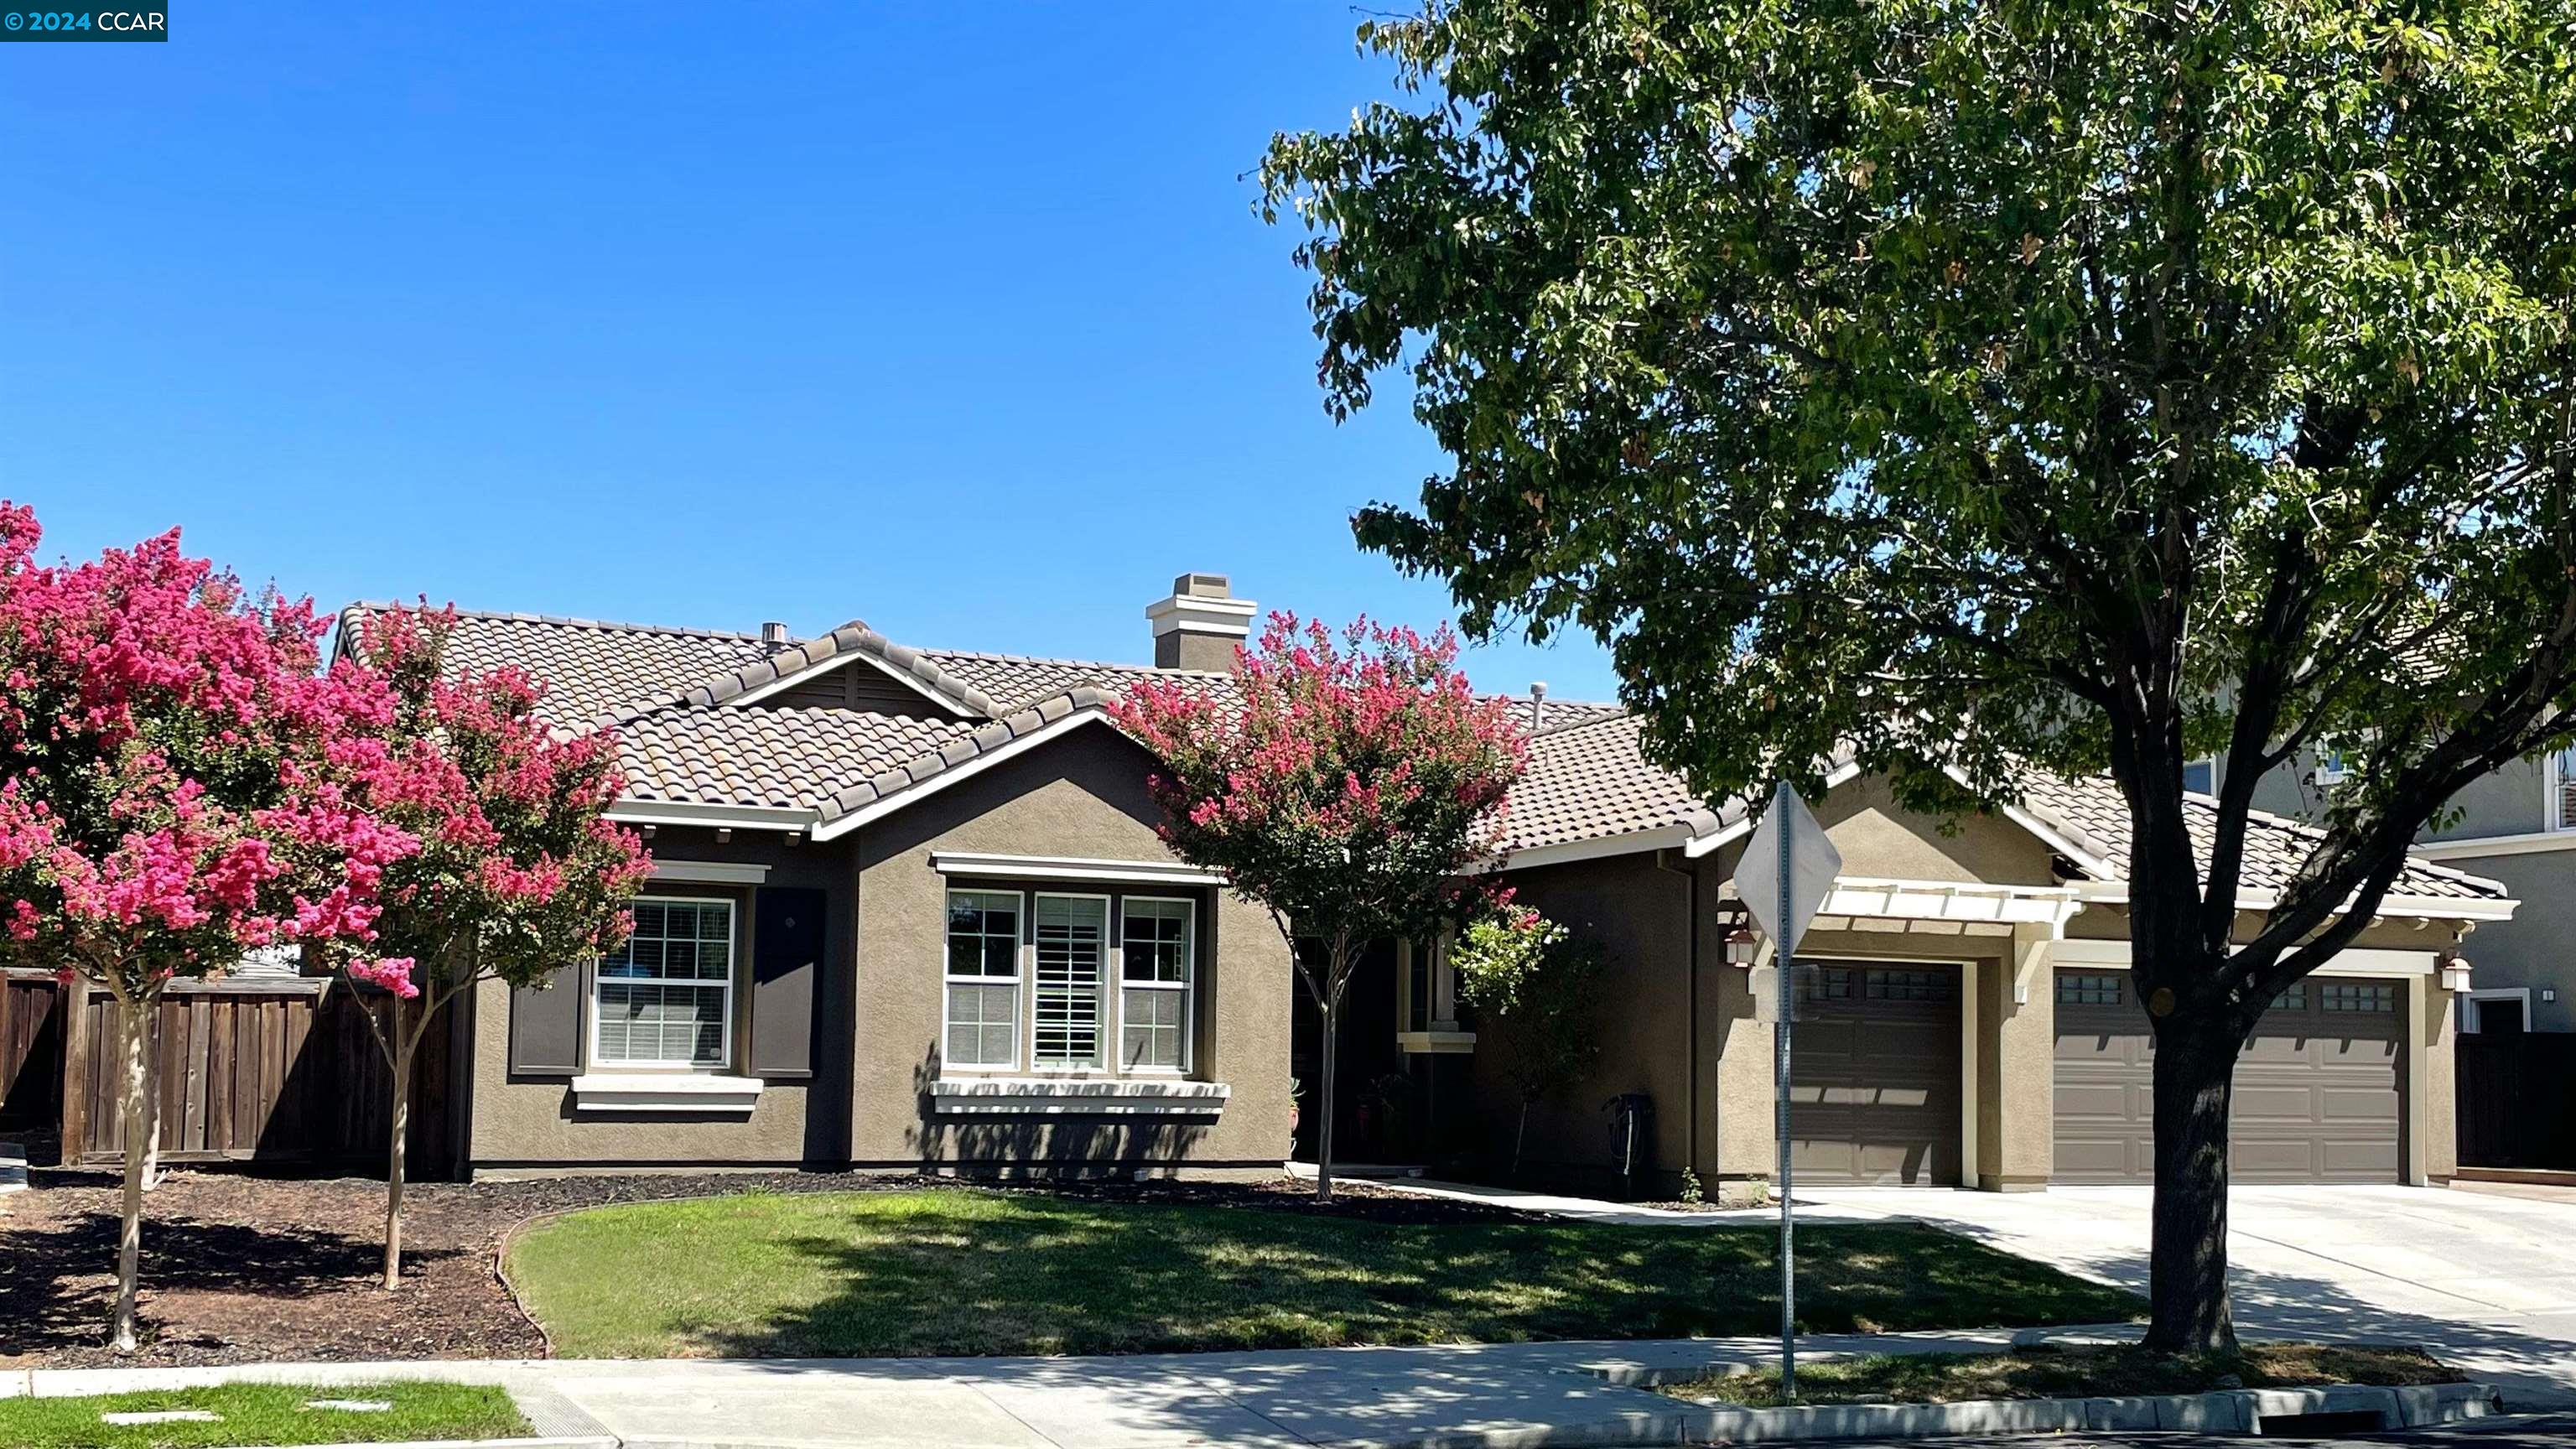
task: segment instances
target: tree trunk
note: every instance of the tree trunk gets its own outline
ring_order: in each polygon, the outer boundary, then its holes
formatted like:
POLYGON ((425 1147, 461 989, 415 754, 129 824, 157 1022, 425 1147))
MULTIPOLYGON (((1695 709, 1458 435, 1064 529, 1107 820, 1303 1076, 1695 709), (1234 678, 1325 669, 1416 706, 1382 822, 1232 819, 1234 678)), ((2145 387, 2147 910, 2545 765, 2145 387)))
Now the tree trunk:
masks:
POLYGON ((404 1190, 409 1100, 415 1039, 402 1035, 399 1026, 399 1003, 396 1008, 398 1045, 393 1054, 389 1137, 388 1186, 383 1258, 383 1287, 390 1292, 400 1287, 402 1240, 402 1210, 404 1190))
POLYGON ((2152 1215, 2149 1347, 2176 1354, 2233 1351, 2236 1345, 2227 1280, 2229 1113, 2239 1040, 2220 1020, 2198 1015, 2157 1020, 2153 1070, 2154 1194, 2152 1215))
POLYGON ((1338 982, 1329 982, 1321 1004, 1321 1039, 1323 1055, 1319 1096, 1320 1114, 1317 1133, 1317 1202, 1332 1202, 1333 1133, 1334 1128, 1338 1017, 1338 982))
POLYGON ((114 1349, 130 1354, 138 1346, 137 1319, 140 1232, 144 1184, 151 1151, 150 1130, 147 1122, 149 1001, 120 995, 118 1010, 119 1032, 124 1055, 121 1106, 124 1167, 116 1294, 112 1330, 114 1349))

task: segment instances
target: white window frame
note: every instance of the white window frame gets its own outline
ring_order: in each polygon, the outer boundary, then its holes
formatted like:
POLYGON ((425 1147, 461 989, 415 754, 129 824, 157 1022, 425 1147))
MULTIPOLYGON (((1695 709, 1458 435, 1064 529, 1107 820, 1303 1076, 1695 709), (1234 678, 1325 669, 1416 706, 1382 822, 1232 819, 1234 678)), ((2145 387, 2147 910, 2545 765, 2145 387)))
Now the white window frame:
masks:
POLYGON ((2532 1018, 2533 992, 2527 987, 2477 989, 2467 993, 2467 1010, 2463 1013, 2462 1030, 2470 1034, 2484 1034, 2483 1003, 2490 1001, 2514 1001, 2520 1005, 2524 1032, 2528 1034, 2536 1030, 2532 1018))
POLYGON ((735 978, 741 968, 740 927, 741 912, 735 898, 719 895, 642 895, 634 897, 632 904, 683 905, 693 907, 721 906, 727 914, 727 972, 721 980, 703 979, 672 983, 661 979, 601 976, 595 965, 591 972, 587 1059, 594 1069, 611 1072, 646 1071, 722 1074, 731 1069, 734 1037, 737 1028, 735 978), (722 991, 723 1008, 720 1057, 712 1064, 687 1060, 649 1059, 605 1059, 598 1040, 604 1013, 599 992, 603 986, 618 984, 649 984, 657 982, 702 988, 715 987, 722 991))
POLYGON ((2576 819, 2570 819, 2567 807, 2568 770, 2572 757, 2576 757, 2576 744, 2548 752, 2543 756, 2544 812, 2544 829, 2548 832, 2576 831, 2576 819))
POLYGON ((1031 1072, 1050 1075, 1116 1071, 1115 1006, 1102 1000, 1102 994, 1112 989, 1121 969, 1116 898, 1112 894, 1032 889, 1028 894, 1026 978, 1029 982, 1023 1019, 1028 1038, 1027 1061, 1031 1072), (1039 1059, 1036 1041, 1038 999, 1041 987, 1038 977, 1038 903, 1048 899, 1099 901, 1102 933, 1099 975, 1095 980, 1095 1054, 1090 1062, 1047 1062, 1039 1059))
POLYGON ((1125 1076, 1185 1077, 1195 1069, 1195 985, 1198 945, 1199 912, 1197 899, 1185 897, 1137 895, 1122 896, 1116 909, 1115 1022, 1113 1040, 1117 1071, 1125 1076), (1127 909, 1138 903, 1179 906, 1183 909, 1184 933, 1183 979, 1179 982, 1131 981, 1124 976, 1127 909), (1130 989, 1175 992, 1179 994, 1180 1061, 1178 1067, 1136 1066, 1125 1061, 1125 995, 1130 989))
POLYGON ((1012 984, 1020 1003, 1031 1002, 1033 920, 1028 891, 951 885, 943 898, 940 950, 942 985, 940 1050, 942 1071, 1016 1071, 1023 1061, 1024 1028, 1032 1018, 1030 1005, 1014 1005, 1008 1061, 1000 1063, 959 1063, 950 1061, 947 1052, 950 1031, 954 1024, 951 1010, 952 986, 1012 984), (948 912, 954 897, 960 894, 1012 898, 1015 910, 1014 973, 1008 977, 957 974, 949 970, 948 912))

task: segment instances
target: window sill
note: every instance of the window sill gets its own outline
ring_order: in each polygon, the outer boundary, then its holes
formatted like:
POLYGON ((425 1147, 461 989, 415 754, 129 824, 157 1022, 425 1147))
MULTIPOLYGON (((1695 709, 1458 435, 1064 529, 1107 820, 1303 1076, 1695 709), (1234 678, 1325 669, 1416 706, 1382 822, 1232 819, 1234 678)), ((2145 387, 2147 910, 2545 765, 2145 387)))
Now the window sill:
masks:
POLYGON ((577 1112, 725 1115, 749 1113, 755 1106, 764 1086, 758 1078, 679 1072, 593 1072, 574 1077, 571 1084, 577 1112))
POLYGON ((943 1078, 933 1083, 930 1092, 934 1116, 1215 1116, 1231 1097, 1227 1084, 1174 1078, 1140 1079, 1093 1079, 1046 1077, 986 1077, 982 1078, 943 1078))
POLYGON ((1474 1051, 1477 1040, 1476 1032, 1460 1030, 1435 1030, 1396 1033, 1399 1050, 1411 1054, 1468 1054, 1474 1051))

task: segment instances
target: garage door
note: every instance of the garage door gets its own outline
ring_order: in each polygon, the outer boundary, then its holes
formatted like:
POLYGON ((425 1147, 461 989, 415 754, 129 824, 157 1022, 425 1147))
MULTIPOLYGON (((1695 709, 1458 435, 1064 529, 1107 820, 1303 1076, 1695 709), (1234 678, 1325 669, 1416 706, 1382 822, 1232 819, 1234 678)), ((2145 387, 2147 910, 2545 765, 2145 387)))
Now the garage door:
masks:
MULTIPOLYGON (((2402 1177, 2404 1113, 2403 982, 2317 976, 2296 985, 2266 1014, 2238 1064, 2231 1140, 2233 1178, 2253 1183, 2394 1182, 2402 1177)), ((2056 974, 2054 1181, 2062 1183, 2142 1183, 2152 1180, 2152 1041, 2126 972, 2060 968, 2056 974)))
POLYGON ((1800 1183, 1953 1186, 1960 1181, 1961 1006, 1959 968, 1934 965, 1876 966, 1862 963, 1820 962, 1805 987, 1793 1044, 1791 1133, 1793 1167, 1800 1183))

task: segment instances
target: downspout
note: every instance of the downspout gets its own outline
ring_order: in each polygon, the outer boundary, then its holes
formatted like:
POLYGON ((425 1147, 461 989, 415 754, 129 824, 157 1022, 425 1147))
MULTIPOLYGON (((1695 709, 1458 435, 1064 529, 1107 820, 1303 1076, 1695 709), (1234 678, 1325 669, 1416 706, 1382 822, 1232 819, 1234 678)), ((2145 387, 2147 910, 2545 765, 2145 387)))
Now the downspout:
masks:
POLYGON ((1686 1115, 1685 1168, 1696 1176, 1696 1159, 1699 1142, 1700 1089, 1699 1078, 1701 1024, 1698 997, 1700 938, 1698 922, 1698 874, 1695 862, 1685 869, 1669 864, 1670 850, 1658 850, 1655 856, 1656 868, 1684 879, 1686 894, 1686 1115))

